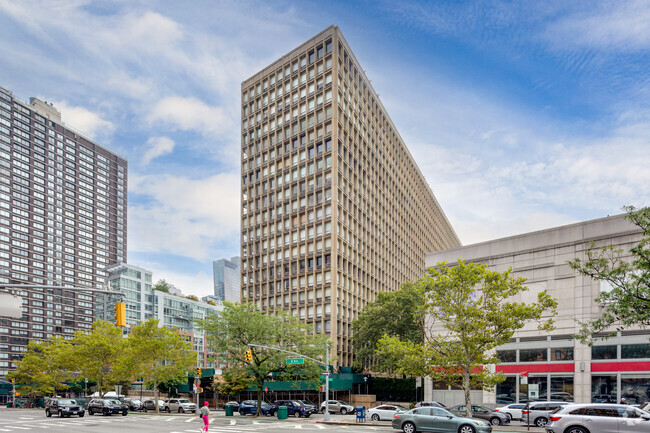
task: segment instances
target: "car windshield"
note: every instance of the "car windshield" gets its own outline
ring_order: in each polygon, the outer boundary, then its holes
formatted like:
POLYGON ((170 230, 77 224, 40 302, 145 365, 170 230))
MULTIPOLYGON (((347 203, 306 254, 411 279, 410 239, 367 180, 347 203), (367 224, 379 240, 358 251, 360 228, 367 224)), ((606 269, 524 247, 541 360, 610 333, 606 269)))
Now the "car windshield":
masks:
POLYGON ((118 405, 122 404, 121 403, 121 402, 117 400, 108 400, 108 403, 118 405))
POLYGON ((63 399, 58 401, 60 405, 72 405, 76 404, 76 401, 74 400, 67 399, 63 399))
POLYGON ((293 403, 294 405, 299 407, 303 407, 305 405, 302 402, 298 401, 293 401, 293 403))
POLYGON ((343 401, 338 401, 336 402, 342 405, 347 405, 347 403, 343 401))
POLYGON ((180 398, 179 403, 192 403, 189 400, 185 399, 181 399, 180 398))

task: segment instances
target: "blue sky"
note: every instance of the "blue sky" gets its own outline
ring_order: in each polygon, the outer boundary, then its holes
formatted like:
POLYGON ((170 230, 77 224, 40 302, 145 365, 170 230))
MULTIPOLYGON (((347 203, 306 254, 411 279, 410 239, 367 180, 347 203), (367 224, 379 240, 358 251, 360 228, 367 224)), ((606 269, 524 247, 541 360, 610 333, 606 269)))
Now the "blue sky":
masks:
POLYGON ((25 101, 32 95, 56 104, 66 123, 129 159, 128 262, 154 271, 154 280, 164 278, 189 294, 206 295, 212 292, 212 260, 239 255, 240 82, 333 23, 340 27, 464 245, 619 213, 623 205, 648 205, 650 193, 650 3, 643 1, 474 1, 174 1, 0 0, 0 84, 25 101))

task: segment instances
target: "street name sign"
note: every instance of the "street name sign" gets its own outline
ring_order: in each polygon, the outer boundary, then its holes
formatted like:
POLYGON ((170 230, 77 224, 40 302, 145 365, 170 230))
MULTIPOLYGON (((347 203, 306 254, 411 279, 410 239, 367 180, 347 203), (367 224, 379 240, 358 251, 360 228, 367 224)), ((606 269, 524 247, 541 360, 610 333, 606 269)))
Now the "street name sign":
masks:
POLYGON ((302 358, 286 358, 286 363, 287 365, 296 364, 302 364, 304 363, 304 359, 302 358))

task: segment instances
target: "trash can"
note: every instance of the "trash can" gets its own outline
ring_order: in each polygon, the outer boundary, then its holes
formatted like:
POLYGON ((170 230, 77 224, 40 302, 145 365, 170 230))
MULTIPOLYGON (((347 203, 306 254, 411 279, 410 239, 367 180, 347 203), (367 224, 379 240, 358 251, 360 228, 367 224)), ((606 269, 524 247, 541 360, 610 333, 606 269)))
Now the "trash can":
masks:
POLYGON ((355 408, 356 414, 356 422, 366 422, 366 419, 365 406, 358 406, 355 408))
POLYGON ((7 401, 6 406, 8 408, 12 408, 13 406, 13 401, 7 401))
POLYGON ((234 412, 234 407, 231 405, 227 405, 229 404, 225 405, 225 416, 233 416, 234 412))
POLYGON ((283 405, 278 407, 277 415, 277 419, 287 419, 288 415, 288 411, 287 406, 286 406, 283 405))

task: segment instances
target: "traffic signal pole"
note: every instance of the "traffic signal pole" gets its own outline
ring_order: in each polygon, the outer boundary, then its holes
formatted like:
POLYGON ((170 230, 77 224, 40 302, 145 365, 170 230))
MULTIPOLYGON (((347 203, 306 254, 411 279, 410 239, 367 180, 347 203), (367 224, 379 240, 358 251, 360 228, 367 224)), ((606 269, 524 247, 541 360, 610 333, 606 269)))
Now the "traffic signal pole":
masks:
POLYGON ((328 404, 329 396, 329 378, 330 374, 329 369, 329 347, 330 343, 329 341, 325 344, 326 348, 326 357, 325 362, 309 357, 303 355, 299 353, 275 347, 255 344, 249 344, 246 346, 253 347, 258 347, 287 353, 299 356, 306 359, 311 360, 326 367, 325 372, 321 374, 325 375, 325 411, 323 421, 330 421, 330 416, 328 404))

